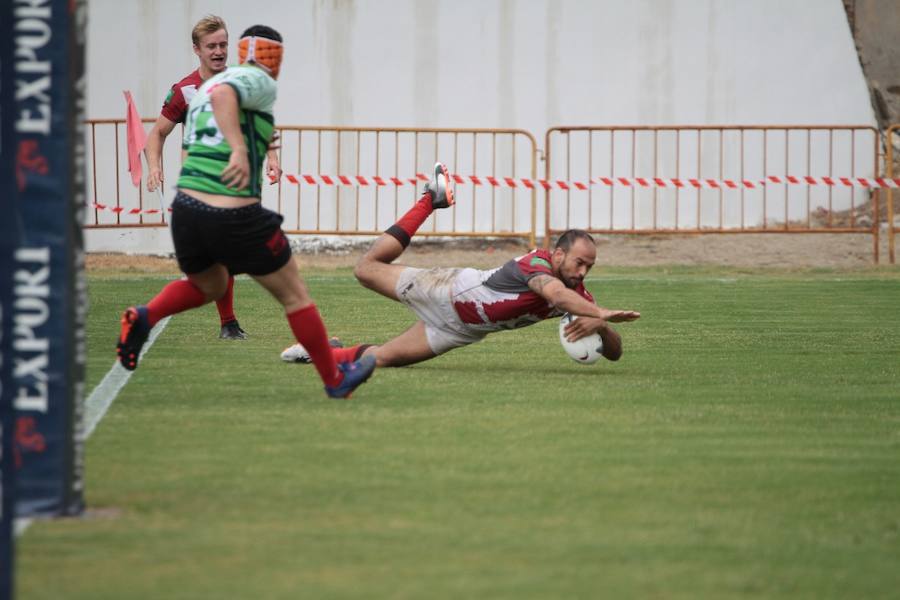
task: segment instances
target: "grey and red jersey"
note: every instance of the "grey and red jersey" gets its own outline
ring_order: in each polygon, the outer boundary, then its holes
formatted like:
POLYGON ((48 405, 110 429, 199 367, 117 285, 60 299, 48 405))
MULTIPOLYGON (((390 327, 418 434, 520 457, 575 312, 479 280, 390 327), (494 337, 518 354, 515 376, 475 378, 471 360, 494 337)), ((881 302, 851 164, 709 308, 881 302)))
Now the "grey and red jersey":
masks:
MULTIPOLYGON (((500 267, 487 271, 469 268, 461 270, 452 285, 452 298, 453 306, 462 322, 475 329, 487 332, 524 327, 548 318, 561 316, 564 312, 551 305, 542 297, 529 288, 528 283, 531 278, 543 274, 555 277, 551 265, 551 253, 543 249, 537 249, 523 256, 511 260, 500 267)), ((574 291, 590 302, 595 302, 593 297, 580 282, 574 291)))

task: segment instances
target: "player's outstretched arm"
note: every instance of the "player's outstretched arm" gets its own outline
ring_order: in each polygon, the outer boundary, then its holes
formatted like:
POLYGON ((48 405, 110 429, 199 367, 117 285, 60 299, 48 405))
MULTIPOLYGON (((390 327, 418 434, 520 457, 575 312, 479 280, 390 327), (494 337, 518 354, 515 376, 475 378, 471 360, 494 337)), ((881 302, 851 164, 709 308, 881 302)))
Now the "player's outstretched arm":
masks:
POLYGON ((145 150, 148 166, 147 189, 151 192, 164 183, 164 178, 162 166, 162 150, 165 140, 173 130, 176 124, 165 117, 160 115, 148 135, 147 140, 147 144, 145 150))
POLYGON ((550 303, 561 310, 583 317, 591 317, 613 322, 633 321, 640 317, 640 312, 628 310, 612 310, 601 307, 589 301, 574 291, 566 287, 560 279, 542 273, 530 279, 528 284, 531 289, 550 303))
POLYGON ((602 307, 598 307, 603 311, 605 315, 603 318, 610 322, 627 322, 636 320, 641 317, 639 312, 631 310, 627 310, 607 309, 602 307))

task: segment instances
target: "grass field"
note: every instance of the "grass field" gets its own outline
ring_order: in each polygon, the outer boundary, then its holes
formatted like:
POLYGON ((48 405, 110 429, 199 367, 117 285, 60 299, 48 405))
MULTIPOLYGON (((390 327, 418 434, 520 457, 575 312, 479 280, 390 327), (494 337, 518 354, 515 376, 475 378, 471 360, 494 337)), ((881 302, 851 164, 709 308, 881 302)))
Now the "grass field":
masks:
MULTIPOLYGON (((641 310, 640 321, 617 326, 626 344, 622 361, 585 367, 570 361, 558 345, 555 321, 500 335, 422 365, 379 372, 348 401, 327 400, 311 367, 281 364, 277 353, 292 341, 277 305, 249 280, 237 281, 236 312, 252 338, 245 342, 220 342, 212 306, 173 318, 87 444, 87 497, 91 518, 36 523, 18 540, 17 597, 30 599, 545 598, 897 598, 900 580, 900 275, 897 271, 740 271, 717 269, 633 269, 596 273, 587 286, 604 306, 641 310)), ((351 341, 383 341, 412 323, 410 312, 356 285, 348 271, 314 271, 306 275, 331 333, 351 341)), ((150 297, 165 281, 146 275, 91 275, 88 390, 97 384, 111 365, 119 311, 130 303, 150 297)))

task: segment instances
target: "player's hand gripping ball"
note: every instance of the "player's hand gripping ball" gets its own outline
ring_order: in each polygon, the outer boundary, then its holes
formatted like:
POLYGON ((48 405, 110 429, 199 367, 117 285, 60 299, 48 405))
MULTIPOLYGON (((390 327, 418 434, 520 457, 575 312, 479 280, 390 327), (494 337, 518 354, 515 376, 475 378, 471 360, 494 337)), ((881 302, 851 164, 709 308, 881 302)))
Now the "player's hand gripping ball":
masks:
POLYGON ((575 361, 582 364, 592 364, 598 361, 602 356, 603 344, 602 339, 598 333, 594 333, 579 339, 573 342, 567 340, 565 332, 565 328, 567 324, 577 319, 579 317, 567 313, 561 318, 559 326, 559 334, 561 345, 570 358, 575 361))

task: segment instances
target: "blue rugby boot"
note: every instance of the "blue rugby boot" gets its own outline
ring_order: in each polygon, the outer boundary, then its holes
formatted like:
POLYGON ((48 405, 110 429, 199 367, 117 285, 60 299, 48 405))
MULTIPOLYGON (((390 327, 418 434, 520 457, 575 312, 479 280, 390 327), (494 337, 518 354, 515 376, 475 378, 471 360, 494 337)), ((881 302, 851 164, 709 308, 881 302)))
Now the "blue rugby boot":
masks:
POLYGON ((335 387, 325 385, 325 390, 328 396, 332 398, 350 398, 351 394, 357 387, 361 385, 371 376, 375 369, 376 365, 376 358, 372 355, 367 355, 356 361, 340 363, 338 365, 339 370, 344 374, 342 381, 335 387))

